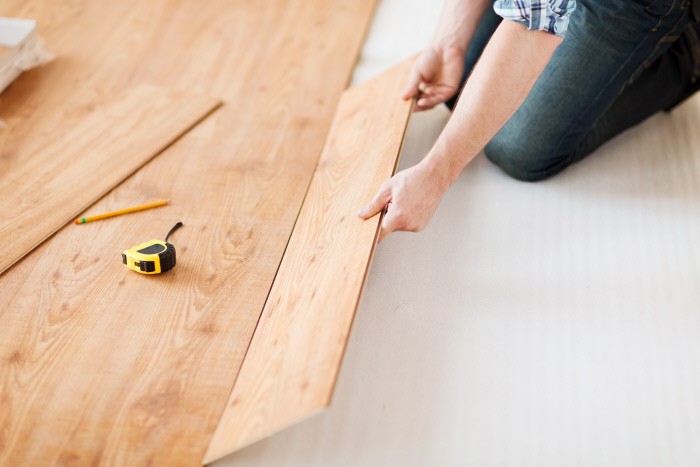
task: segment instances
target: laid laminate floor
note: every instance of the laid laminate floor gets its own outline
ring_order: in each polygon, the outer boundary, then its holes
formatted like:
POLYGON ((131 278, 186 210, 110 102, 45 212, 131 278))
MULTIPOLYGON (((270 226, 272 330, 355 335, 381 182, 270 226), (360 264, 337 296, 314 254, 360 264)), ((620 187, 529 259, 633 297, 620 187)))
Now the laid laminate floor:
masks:
POLYGON ((4 240, 0 245, 0 274, 113 188, 204 119, 220 106, 220 102, 211 96, 187 94, 151 86, 135 86, 124 93, 105 99, 102 107, 86 113, 79 124, 54 137, 42 150, 35 153, 18 167, 4 174, 0 182, 0 237, 4 240), (81 184, 75 181, 90 181, 81 184))
POLYGON ((224 106, 92 206, 90 212, 104 212, 158 198, 170 199, 167 207, 79 226, 67 225, 0 277, 0 465, 84 464, 149 465, 195 465, 200 463, 224 407, 264 303, 319 156, 339 98, 349 78, 374 8, 374 0, 210 1, 205 8, 195 0, 47 2, 43 0, 9 0, 4 5, 12 15, 38 18, 42 35, 59 58, 50 64, 23 74, 3 95, 2 112, 13 138, 0 139, 0 175, 19 170, 44 142, 82 119, 84 105, 99 107, 101 99, 132 83, 147 83, 177 90, 203 91, 224 101, 224 106), (177 269, 158 277, 137 275, 121 266, 121 252, 128 247, 163 235, 178 220, 186 225, 172 238, 177 247, 177 269))

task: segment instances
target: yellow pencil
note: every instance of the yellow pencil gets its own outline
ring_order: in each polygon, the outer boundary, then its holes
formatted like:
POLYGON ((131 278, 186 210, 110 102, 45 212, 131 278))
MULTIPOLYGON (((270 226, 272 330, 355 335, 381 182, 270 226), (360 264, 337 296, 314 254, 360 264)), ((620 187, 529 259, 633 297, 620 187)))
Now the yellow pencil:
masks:
POLYGON ((168 200, 160 200, 138 206, 123 209, 98 215, 76 219, 74 224, 81 224, 107 218, 121 215, 158 207, 163 206, 168 204, 168 200))

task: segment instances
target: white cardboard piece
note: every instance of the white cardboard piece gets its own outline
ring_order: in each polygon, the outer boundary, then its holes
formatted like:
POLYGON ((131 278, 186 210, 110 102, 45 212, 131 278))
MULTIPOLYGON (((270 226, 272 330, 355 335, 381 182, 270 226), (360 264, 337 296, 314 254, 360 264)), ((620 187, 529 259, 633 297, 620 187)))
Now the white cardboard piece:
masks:
POLYGON ((36 33, 36 21, 32 20, 0 17, 0 93, 24 71, 47 62, 54 58, 43 47, 36 33))

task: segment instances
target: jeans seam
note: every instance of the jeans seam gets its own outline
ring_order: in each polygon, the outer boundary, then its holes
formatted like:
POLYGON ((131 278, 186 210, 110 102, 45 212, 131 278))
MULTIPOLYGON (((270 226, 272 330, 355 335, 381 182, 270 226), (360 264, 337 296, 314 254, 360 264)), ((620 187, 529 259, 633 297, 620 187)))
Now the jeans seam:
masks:
POLYGON ((656 32, 656 31, 666 17, 668 17, 674 9, 676 5, 676 0, 673 0, 673 2, 671 6, 667 12, 664 15, 660 16, 660 17, 656 24, 650 31, 651 32, 656 32))

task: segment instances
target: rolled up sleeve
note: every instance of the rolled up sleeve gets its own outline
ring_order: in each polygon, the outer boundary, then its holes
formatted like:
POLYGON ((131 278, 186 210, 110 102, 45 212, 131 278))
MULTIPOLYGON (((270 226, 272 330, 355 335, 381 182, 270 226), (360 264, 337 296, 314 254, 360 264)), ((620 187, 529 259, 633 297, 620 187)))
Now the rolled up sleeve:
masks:
POLYGON ((564 37, 568 28, 569 20, 571 14, 576 7, 576 0, 496 0, 494 3, 494 12, 505 19, 512 20, 525 25, 530 30, 541 30, 562 37, 564 37))

